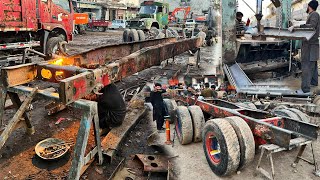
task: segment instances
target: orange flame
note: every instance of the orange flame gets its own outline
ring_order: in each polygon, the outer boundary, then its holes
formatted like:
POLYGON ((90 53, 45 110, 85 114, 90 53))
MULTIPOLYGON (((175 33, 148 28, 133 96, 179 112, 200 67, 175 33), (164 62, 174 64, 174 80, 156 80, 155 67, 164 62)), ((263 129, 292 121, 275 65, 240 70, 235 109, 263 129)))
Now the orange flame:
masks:
POLYGON ((63 61, 64 61, 61 57, 60 59, 53 61, 51 64, 62 66, 63 65, 63 61))

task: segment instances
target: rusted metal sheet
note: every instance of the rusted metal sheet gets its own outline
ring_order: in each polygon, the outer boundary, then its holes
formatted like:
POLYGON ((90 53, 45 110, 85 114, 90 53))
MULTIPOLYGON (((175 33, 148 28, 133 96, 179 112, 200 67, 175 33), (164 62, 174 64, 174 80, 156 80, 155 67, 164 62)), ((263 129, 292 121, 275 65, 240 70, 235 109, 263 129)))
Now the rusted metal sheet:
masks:
POLYGON ((2 0, 0 4, 0 31, 6 31, 11 29, 16 32, 19 28, 26 28, 34 30, 34 31, 37 30, 37 26, 36 7, 36 0, 2 0))
POLYGON ((262 36, 269 37, 281 38, 285 39, 294 40, 310 40, 313 36, 315 33, 316 32, 312 29, 308 28, 295 28, 293 32, 291 32, 287 29, 280 29, 280 31, 279 32, 279 28, 266 27, 263 32, 262 36))
POLYGON ((97 85, 101 85, 106 86, 113 82, 115 82, 143 70, 159 64, 163 61, 173 56, 178 55, 188 50, 197 48, 201 46, 202 40, 199 38, 192 38, 194 39, 189 39, 171 43, 166 43, 141 49, 141 50, 130 55, 105 66, 88 72, 82 73, 72 77, 62 80, 61 79, 59 93, 61 102, 68 104, 86 96, 88 94, 90 94, 97 85))
POLYGON ((161 155, 152 155, 136 154, 136 158, 138 158, 142 163, 144 167, 144 171, 147 172, 167 172, 168 170, 168 157, 161 155))
POLYGON ((33 81, 36 77, 37 75, 36 64, 30 63, 32 64, 27 64, 19 65, 15 66, 5 67, 1 69, 1 78, 4 85, 4 86, 8 87, 12 87, 18 85, 24 84, 33 81))

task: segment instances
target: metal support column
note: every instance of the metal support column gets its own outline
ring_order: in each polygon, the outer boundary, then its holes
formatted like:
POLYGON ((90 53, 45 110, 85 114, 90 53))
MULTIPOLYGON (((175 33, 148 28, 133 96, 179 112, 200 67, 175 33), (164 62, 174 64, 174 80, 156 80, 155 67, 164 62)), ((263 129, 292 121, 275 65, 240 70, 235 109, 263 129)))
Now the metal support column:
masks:
MULTIPOLYGON (((277 20, 279 19, 279 15, 280 17, 282 17, 282 21, 281 28, 287 28, 289 27, 289 23, 291 16, 291 8, 292 0, 282 0, 281 7, 279 7, 280 11, 279 9, 277 15, 277 20), (281 13, 282 16, 281 16, 280 15, 279 13, 281 13)), ((279 23, 280 22, 276 23, 279 24, 279 23)))
POLYGON ((236 40, 236 21, 235 23, 236 15, 236 6, 237 4, 235 0, 223 0, 221 2, 222 20, 222 59, 223 63, 228 63, 226 64, 234 63, 237 55, 236 40))

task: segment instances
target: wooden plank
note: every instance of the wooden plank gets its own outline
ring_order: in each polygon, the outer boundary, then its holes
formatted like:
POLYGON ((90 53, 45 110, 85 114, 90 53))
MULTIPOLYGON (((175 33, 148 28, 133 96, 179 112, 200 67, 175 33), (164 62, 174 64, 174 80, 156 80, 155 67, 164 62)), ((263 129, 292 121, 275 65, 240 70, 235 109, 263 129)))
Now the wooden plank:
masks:
POLYGON ((87 146, 88 140, 89 135, 92 121, 92 115, 91 111, 85 111, 82 117, 80 124, 80 126, 77 137, 76 144, 74 148, 74 156, 72 160, 71 169, 70 168, 68 179, 73 179, 71 180, 79 179, 85 162, 85 151, 87 146))

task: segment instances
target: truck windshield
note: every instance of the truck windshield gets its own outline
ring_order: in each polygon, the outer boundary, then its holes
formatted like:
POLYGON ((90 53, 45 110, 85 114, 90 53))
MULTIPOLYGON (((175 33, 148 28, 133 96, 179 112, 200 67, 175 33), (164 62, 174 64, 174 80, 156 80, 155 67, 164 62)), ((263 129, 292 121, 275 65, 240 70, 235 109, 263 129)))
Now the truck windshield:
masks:
POLYGON ((141 6, 139 13, 140 14, 152 14, 156 13, 157 7, 158 6, 152 5, 148 5, 146 6, 141 6))
POLYGON ((69 0, 53 0, 53 3, 61 7, 65 10, 69 12, 71 12, 70 7, 69 0))

